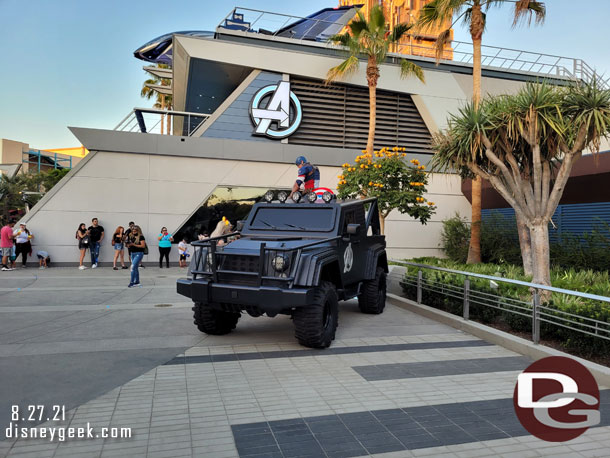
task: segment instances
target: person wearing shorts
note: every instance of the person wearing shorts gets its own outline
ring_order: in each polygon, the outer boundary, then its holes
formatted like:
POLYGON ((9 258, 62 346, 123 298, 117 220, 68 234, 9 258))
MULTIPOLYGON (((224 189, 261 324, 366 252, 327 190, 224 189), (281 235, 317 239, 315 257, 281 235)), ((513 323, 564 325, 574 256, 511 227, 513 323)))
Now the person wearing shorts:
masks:
POLYGON ((127 269, 124 260, 124 247, 125 235, 123 226, 118 226, 114 232, 111 241, 111 243, 114 249, 113 270, 118 270, 117 264, 117 260, 121 259, 120 260, 122 269, 127 269))
POLYGON ((9 259, 12 254, 14 234, 13 236, 13 227, 15 226, 16 220, 12 218, 0 231, 0 250, 2 253, 2 271, 9 271, 13 270, 9 265, 9 259))
POLYGON ((181 242, 180 241, 178 245, 179 257, 179 265, 181 268, 186 267, 187 263, 187 258, 189 257, 188 250, 188 246, 187 242, 185 238, 183 238, 181 242))

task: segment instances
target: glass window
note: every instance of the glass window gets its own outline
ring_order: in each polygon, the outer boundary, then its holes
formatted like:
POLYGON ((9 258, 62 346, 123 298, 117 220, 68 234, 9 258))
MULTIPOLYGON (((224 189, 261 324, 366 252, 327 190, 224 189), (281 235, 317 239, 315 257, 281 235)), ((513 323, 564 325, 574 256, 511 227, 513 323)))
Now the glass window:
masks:
POLYGON ((211 234, 224 215, 234 226, 237 220, 245 220, 254 204, 261 200, 268 188, 246 187, 217 187, 210 196, 203 204, 174 235, 174 243, 180 242, 184 236, 188 242, 197 240, 199 235, 211 234))
POLYGON ((288 207, 262 207, 257 210, 249 229, 260 230, 278 230, 293 231, 297 230, 326 231, 332 230, 334 226, 334 208, 326 207, 308 207, 304 206, 299 208, 286 206, 288 207))

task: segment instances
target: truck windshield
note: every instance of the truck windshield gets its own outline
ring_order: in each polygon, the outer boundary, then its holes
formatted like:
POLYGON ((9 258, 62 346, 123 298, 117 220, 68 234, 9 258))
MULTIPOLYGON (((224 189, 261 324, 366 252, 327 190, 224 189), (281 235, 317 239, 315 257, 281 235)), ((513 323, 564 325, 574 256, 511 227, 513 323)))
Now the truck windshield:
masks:
POLYGON ((334 225, 334 208, 325 207, 305 206, 305 204, 301 207, 262 207, 258 208, 250 226, 252 229, 261 230, 273 230, 296 231, 306 230, 315 231, 329 231, 333 229, 334 225))

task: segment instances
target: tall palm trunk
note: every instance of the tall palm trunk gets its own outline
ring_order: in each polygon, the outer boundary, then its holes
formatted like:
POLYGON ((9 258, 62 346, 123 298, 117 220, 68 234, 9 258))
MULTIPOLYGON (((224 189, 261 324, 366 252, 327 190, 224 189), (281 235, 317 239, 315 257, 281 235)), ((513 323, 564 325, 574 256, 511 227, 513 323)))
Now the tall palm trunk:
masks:
POLYGON ((379 71, 375 57, 369 56, 367 65, 366 74, 369 90, 370 113, 369 116, 369 129, 366 149, 368 153, 372 154, 374 150, 374 145, 376 122, 376 88, 379 75, 379 71))
MULTIPOLYGON (((475 108, 479 106, 481 95, 481 50, 482 36, 484 27, 483 18, 480 4, 475 4, 472 9, 472 17, 470 27, 471 36, 473 43, 473 101, 475 108)), ((480 244, 481 230, 481 209, 482 187, 482 179, 477 175, 472 181, 472 198, 471 233, 467 263, 472 264, 481 263, 481 248, 480 244)))

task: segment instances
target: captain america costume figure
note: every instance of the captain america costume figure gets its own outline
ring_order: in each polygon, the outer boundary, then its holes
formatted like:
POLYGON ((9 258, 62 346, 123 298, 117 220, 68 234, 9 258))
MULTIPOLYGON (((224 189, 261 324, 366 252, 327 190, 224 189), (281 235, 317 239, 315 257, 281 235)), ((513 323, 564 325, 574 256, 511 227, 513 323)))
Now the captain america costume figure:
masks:
POLYGON ((293 187, 290 197, 303 186, 305 192, 311 191, 319 187, 320 174, 318 168, 310 164, 304 156, 298 156, 294 164, 299 167, 297 179, 293 187))

